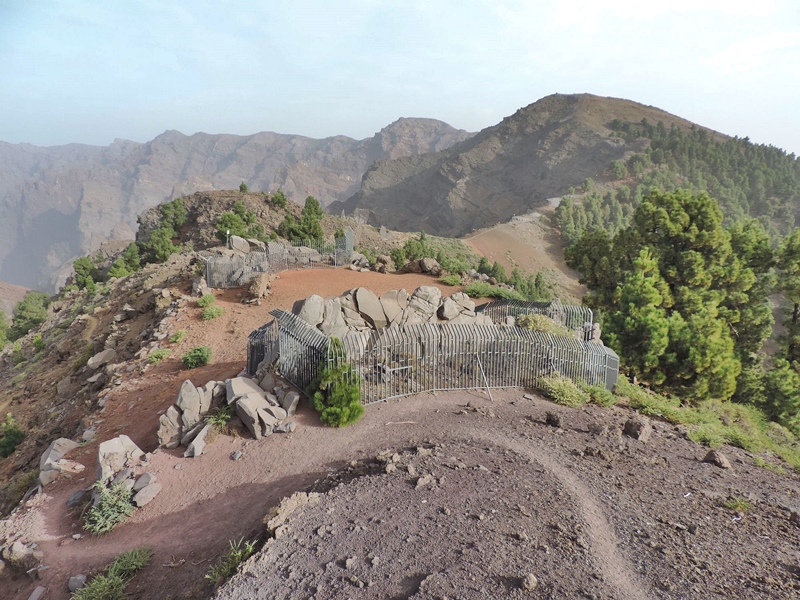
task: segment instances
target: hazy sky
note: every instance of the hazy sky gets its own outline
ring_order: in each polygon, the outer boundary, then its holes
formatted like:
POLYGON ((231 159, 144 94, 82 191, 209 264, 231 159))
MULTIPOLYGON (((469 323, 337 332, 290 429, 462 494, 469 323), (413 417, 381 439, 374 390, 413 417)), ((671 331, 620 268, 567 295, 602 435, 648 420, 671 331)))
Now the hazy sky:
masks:
POLYGON ((432 117, 475 132, 548 94, 583 92, 626 98, 655 106, 717 130, 800 153, 800 2, 794 0, 568 0, 557 2, 486 0, 366 0, 169 2, 165 0, 0 0, 0 140, 48 145, 76 142, 106 145, 116 138, 146 141, 166 131, 248 134, 266 130, 319 137, 340 134, 363 139, 399 117, 432 117))

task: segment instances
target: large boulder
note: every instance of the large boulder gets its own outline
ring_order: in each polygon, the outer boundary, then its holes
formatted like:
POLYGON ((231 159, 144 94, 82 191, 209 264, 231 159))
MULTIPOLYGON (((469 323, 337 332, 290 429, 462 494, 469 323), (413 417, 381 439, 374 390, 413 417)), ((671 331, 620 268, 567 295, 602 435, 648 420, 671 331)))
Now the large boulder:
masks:
POLYGON ((247 255, 250 251, 250 245, 247 240, 241 237, 235 235, 231 235, 229 239, 231 248, 236 251, 247 255))
POLYGON ((380 297, 380 302, 389 323, 393 323, 408 305, 408 293, 403 289, 399 290, 389 290, 380 297))
POLYGON ((197 388, 190 380, 185 380, 182 384, 177 397, 175 404, 182 412, 183 425, 186 430, 193 428, 200 420, 201 398, 197 388))
POLYGON ((449 298, 445 298, 439 308, 437 313, 439 318, 448 321, 460 315, 460 307, 456 302, 449 298))
POLYGON ((180 413, 173 404, 167 410, 165 414, 161 415, 159 419, 159 425, 157 433, 159 445, 169 449, 175 448, 179 445, 182 435, 182 428, 183 422, 180 413))
POLYGON ((432 258, 420 258, 419 261, 419 267, 421 272, 435 276, 440 276, 442 273, 442 268, 436 260, 432 258))
POLYGON ((79 444, 67 438, 58 438, 50 444, 40 458, 40 471, 47 471, 56 468, 56 463, 64 457, 69 451, 79 447, 79 444))
POLYGON ((112 361, 116 356, 116 350, 112 348, 108 348, 91 357, 86 364, 91 369, 96 369, 103 365, 112 361))
POLYGON ((474 313, 475 311, 475 302, 466 294, 462 292, 451 294, 450 299, 460 306, 462 312, 467 311, 465 312, 474 313))
POLYGON ((258 384, 251 379, 244 377, 235 377, 226 381, 226 398, 229 405, 234 402, 237 398, 253 393, 259 393, 262 391, 258 384))
POLYGON ((141 489, 134 495, 133 500, 134 504, 138 507, 143 507, 155 498, 158 493, 162 490, 162 484, 153 482, 141 489))
MULTIPOLYGON (((265 425, 274 418, 269 414, 270 419, 265 419, 266 410, 270 405, 261 393, 253 393, 240 397, 236 402, 236 412, 240 419, 251 432, 255 439, 260 439, 264 434, 265 425)), ((269 431, 271 432, 271 426, 271 422, 269 431)))
POLYGON ((184 453, 184 457, 196 457, 201 455, 205 448, 208 434, 211 428, 211 424, 206 424, 194 438, 188 446, 186 451, 184 453))
POLYGON ((144 454, 138 446, 126 435, 123 434, 101 443, 98 449, 98 480, 105 484, 112 479, 115 474, 123 470, 124 468, 133 466, 144 454))
POLYGON ((293 307, 293 313, 308 323, 315 327, 323 322, 324 314, 324 302, 323 298, 317 295, 312 295, 303 300, 297 301, 293 307))
POLYGON ((336 337, 340 338, 344 336, 348 329, 342 314, 342 309, 339 297, 324 300, 324 313, 323 320, 319 328, 324 334, 330 337, 336 337))
POLYGON ((362 317, 376 329, 382 329, 388 324, 386 315, 378 298, 371 290, 362 287, 356 289, 355 297, 358 311, 362 317))
POLYGON ((299 393, 294 391, 290 391, 285 394, 281 402, 281 406, 287 412, 287 416, 291 416, 295 414, 297 407, 299 403, 300 397, 299 393))
POLYGON ((441 291, 436 286, 420 286, 413 293, 409 302, 409 308, 412 308, 422 314, 431 316, 435 314, 439 306, 441 298, 441 291))
POLYGON ((197 388, 198 393, 200 397, 200 416, 205 415, 211 408, 214 398, 214 390, 216 386, 216 381, 210 381, 201 387, 197 388))
POLYGON ((266 273, 259 273, 252 279, 248 288, 248 295, 253 299, 258 299, 267 296, 271 287, 270 278, 266 273))

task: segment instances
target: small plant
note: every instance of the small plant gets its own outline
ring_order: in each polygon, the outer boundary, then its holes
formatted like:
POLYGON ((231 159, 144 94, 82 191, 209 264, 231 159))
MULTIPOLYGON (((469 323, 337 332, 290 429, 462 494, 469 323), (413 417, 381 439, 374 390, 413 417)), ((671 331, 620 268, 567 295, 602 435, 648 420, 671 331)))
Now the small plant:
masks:
POLYGON ((210 293, 205 294, 197 300, 197 305, 201 308, 205 308, 210 306, 214 304, 216 300, 215 296, 210 293))
POLYGON ((527 314, 516 317, 516 325, 527 330, 542 332, 561 336, 574 338, 575 336, 571 330, 558 323, 551 318, 541 314, 527 314))
POLYGON ((147 359, 150 364, 157 364, 169 356, 171 352, 167 349, 156 349, 149 353, 147 359))
POLYGON ((226 427, 232 416, 232 406, 223 406, 221 407, 217 407, 205 416, 205 422, 211 425, 217 433, 221 433, 226 427))
POLYGON ((590 401, 590 395, 582 390, 570 379, 557 374, 552 376, 540 377, 537 381, 537 387, 542 390, 545 395, 549 397, 558 404, 573 407, 582 406, 590 401))
POLYGON ((216 306, 211 306, 203 310, 202 315, 202 320, 207 321, 214 319, 223 315, 225 311, 223 307, 214 305, 216 306))
POLYGON ((728 509, 738 513, 746 512, 753 508, 753 506, 750 502, 743 498, 737 497, 732 497, 725 502, 724 505, 728 509))
POLYGON ((125 590, 133 575, 148 564, 153 554, 149 548, 144 547, 124 552, 117 556, 105 572, 95 576, 91 581, 72 595, 69 600, 122 600, 125 596, 125 590))
POLYGON ((0 457, 4 458, 10 456, 25 438, 25 432, 20 429, 13 418, 11 413, 7 413, 6 420, 0 426, 0 430, 2 430, 3 436, 0 440, 0 457))
POLYGON ((204 346, 198 346, 191 349, 190 351, 183 355, 182 360, 183 365, 188 369, 192 369, 204 366, 211 360, 211 348, 204 346))
POLYGON ((205 578, 215 585, 220 584, 236 573, 239 566, 251 556, 255 551, 255 541, 249 541, 245 542, 243 538, 238 541, 229 541, 230 549, 221 559, 219 563, 211 568, 205 578))
POLYGON ((93 487, 97 490, 100 496, 100 500, 98 504, 90 509, 86 516, 84 528, 96 535, 101 535, 110 531, 123 522, 134 512, 135 508, 133 504, 133 492, 122 483, 113 484, 110 488, 98 481, 93 487))
POLYGON ((249 189, 246 183, 245 182, 241 182, 239 187, 239 191, 242 193, 248 193, 249 189))
POLYGON ((36 352, 40 352, 44 349, 46 345, 40 333, 37 333, 32 340, 32 344, 36 352))
POLYGON ((169 338, 170 343, 177 344, 181 343, 185 338, 187 334, 186 330, 182 329, 178 329, 174 334, 172 334, 169 338))
POLYGON ((332 427, 342 427, 356 422, 362 415, 364 410, 361 403, 360 384, 360 378, 349 363, 343 363, 344 350, 342 343, 337 337, 331 337, 331 350, 339 359, 332 365, 323 360, 318 377, 310 383, 306 390, 307 395, 311 398, 315 409, 319 412, 322 422, 332 427))
POLYGON ((723 444, 725 440, 718 430, 716 426, 709 424, 703 424, 688 430, 687 437, 692 441, 711 448, 716 448, 723 444))
POLYGON ((21 364, 27 360, 26 356, 22 350, 20 342, 16 341, 13 345, 12 350, 12 361, 15 366, 17 366, 21 364))
POLYGON ((603 407, 608 407, 614 405, 618 398, 610 391, 599 385, 589 385, 581 382, 580 388, 590 396, 590 401, 593 403, 603 407))
POLYGON ((451 274, 444 276, 440 277, 439 281, 444 284, 450 286, 457 286, 461 285, 461 277, 456 274, 451 274))

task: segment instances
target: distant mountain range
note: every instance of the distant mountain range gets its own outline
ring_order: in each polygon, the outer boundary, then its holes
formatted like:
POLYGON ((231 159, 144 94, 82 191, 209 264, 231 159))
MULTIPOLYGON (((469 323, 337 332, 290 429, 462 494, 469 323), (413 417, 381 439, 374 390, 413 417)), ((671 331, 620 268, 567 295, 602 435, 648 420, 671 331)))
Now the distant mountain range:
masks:
POLYGON ((33 288, 53 290, 65 280, 73 259, 97 249, 107 239, 134 239, 138 215, 159 203, 194 192, 237 188, 242 180, 253 190, 273 191, 281 187, 293 201, 302 202, 308 194, 316 197, 325 205, 348 198, 359 189, 361 176, 374 161, 443 150, 474 135, 433 119, 404 118, 396 121, 368 139, 356 140, 343 136, 319 139, 265 132, 248 136, 195 134, 190 137, 171 130, 144 144, 119 139, 106 148, 74 144, 46 148, 29 145, 0 143, 0 280, 33 288))

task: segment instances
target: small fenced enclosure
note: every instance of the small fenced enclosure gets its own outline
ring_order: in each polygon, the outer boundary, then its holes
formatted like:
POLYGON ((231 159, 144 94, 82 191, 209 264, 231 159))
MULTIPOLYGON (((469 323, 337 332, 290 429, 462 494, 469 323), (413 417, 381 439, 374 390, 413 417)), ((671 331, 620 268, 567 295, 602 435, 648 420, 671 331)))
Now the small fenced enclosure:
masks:
POLYGON ((253 375, 260 361, 278 356, 281 375, 301 389, 305 389, 323 367, 350 363, 352 376, 359 379, 362 405, 423 392, 488 388, 535 388, 539 377, 560 374, 573 380, 612 389, 618 379, 619 359, 612 349, 599 344, 510 326, 424 323, 349 334, 338 348, 321 332, 293 314, 277 310, 270 312, 276 319, 250 334, 248 349, 248 371, 253 375))
POLYGON ((226 288, 247 285, 258 273, 271 273, 302 268, 333 268, 348 265, 354 250, 354 234, 352 228, 346 228, 343 236, 328 241, 310 240, 293 240, 289 242, 270 242, 252 247, 249 253, 230 256, 213 256, 206 259, 205 272, 207 285, 212 288, 226 288))
POLYGON ((566 328, 579 332, 583 339, 587 341, 591 339, 592 334, 593 314, 590 308, 580 305, 565 305, 557 298, 549 302, 538 302, 508 299, 498 300, 487 303, 476 308, 476 312, 482 312, 488 316, 496 323, 503 323, 508 316, 516 318, 522 315, 535 314, 540 314, 548 317, 566 328))

